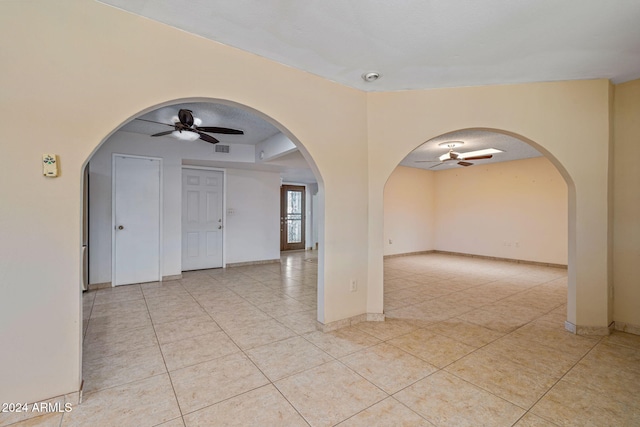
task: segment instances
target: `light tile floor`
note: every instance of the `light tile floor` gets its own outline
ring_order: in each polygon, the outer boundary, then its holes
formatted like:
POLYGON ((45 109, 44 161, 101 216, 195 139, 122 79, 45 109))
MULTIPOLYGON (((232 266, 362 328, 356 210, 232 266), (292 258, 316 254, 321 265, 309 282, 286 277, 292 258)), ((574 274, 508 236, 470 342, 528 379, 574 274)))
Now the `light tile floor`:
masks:
MULTIPOLYGON (((566 307, 566 270, 553 268, 438 254, 392 258, 385 261, 385 322, 366 322, 329 333, 316 332, 316 292, 317 266, 314 253, 300 252, 282 256, 282 263, 185 273, 182 280, 126 286, 85 293, 84 402, 69 413, 48 415, 18 422, 22 426, 309 426, 640 426, 640 337, 617 332, 605 338, 576 336, 564 331, 566 307)), ((0 418, 0 426, 17 420, 0 418)))

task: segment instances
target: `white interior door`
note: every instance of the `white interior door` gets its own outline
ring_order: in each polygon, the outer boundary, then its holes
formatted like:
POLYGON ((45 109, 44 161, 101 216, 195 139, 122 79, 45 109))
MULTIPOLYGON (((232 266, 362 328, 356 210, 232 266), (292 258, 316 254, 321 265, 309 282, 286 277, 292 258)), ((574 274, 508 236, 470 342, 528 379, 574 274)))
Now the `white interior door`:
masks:
POLYGON ((154 281, 160 281, 161 201, 161 160, 157 159, 114 155, 113 160, 113 219, 114 223, 113 280, 113 286, 154 281))
POLYGON ((182 187, 182 271, 223 267, 223 172, 219 171, 191 169, 185 168, 183 172, 182 187))

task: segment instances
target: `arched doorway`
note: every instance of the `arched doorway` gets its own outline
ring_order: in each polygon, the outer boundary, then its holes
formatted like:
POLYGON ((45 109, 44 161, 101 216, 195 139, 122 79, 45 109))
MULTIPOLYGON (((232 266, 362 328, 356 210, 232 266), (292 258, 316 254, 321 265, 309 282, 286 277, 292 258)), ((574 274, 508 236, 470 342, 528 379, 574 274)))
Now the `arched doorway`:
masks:
MULTIPOLYGON (((113 220, 111 207, 113 159, 115 153, 137 157, 162 159, 163 187, 161 269, 162 283, 187 278, 195 290, 199 285, 199 278, 207 277, 218 283, 238 284, 237 295, 260 310, 271 309, 279 313, 291 308, 294 314, 305 310, 305 320, 314 326, 323 311, 321 294, 323 290, 323 244, 317 245, 316 262, 295 266, 300 277, 292 277, 280 271, 279 230, 279 202, 277 198, 282 181, 289 181, 282 174, 293 174, 297 183, 312 176, 314 182, 306 182, 313 191, 317 205, 311 207, 319 240, 323 235, 323 183, 315 164, 300 142, 281 125, 265 115, 240 104, 222 100, 183 99, 167 102, 147 109, 135 116, 155 123, 132 119, 111 133, 93 152, 84 165, 90 185, 88 207, 95 212, 89 215, 89 252, 91 261, 89 287, 112 286, 111 252, 113 220), (225 190, 223 216, 220 226, 225 230, 223 251, 225 267, 238 266, 244 268, 242 275, 238 269, 226 269, 227 273, 216 271, 202 275, 197 272, 183 273, 180 247, 184 240, 180 230, 184 204, 181 194, 181 173, 185 168, 203 171, 224 171, 225 190), (187 107, 207 126, 231 127, 245 130, 249 135, 242 142, 234 141, 232 136, 214 134, 221 142, 213 145, 200 141, 180 141, 167 136, 149 138, 156 130, 165 131, 163 125, 171 116, 164 117, 169 110, 176 111, 187 107), (258 288, 265 293, 242 288, 238 280, 259 284, 258 288), (218 152, 215 147, 227 146, 218 152)), ((135 314, 130 321, 146 325, 149 316, 135 314)), ((129 292, 134 298, 145 295, 145 289, 153 291, 152 286, 129 292)), ((84 319, 83 333, 88 334, 91 323, 84 319)), ((198 307, 190 303, 185 309, 201 313, 198 307)), ((155 310, 146 306, 152 322, 155 310)), ((104 300, 123 301, 119 296, 104 300)), ((190 300, 176 285, 177 292, 190 300)), ((199 302, 200 307, 206 309, 206 303, 199 302)), ((213 306, 220 307, 219 303, 210 301, 213 306)), ((133 302, 131 313, 137 310, 133 302)), ((243 303, 233 296, 233 301, 243 303)))
MULTIPOLYGON (((566 289, 566 267, 568 262, 569 189, 572 181, 565 182, 567 175, 562 166, 558 171, 555 159, 549 160, 528 141, 519 136, 493 129, 481 128, 448 132, 431 139, 414 150, 401 161, 386 183, 384 209, 385 215, 384 248, 386 257, 392 257, 430 253, 464 255, 464 258, 441 259, 442 264, 455 265, 451 270, 441 269, 432 262, 413 258, 417 265, 412 265, 409 258, 386 260, 385 265, 390 267, 385 273, 385 312, 396 315, 403 313, 399 309, 421 301, 426 308, 442 303, 459 301, 461 307, 450 306, 449 313, 453 316, 464 312, 465 301, 467 311, 485 305, 485 310, 499 300, 521 302, 527 294, 515 295, 526 290, 533 296, 533 284, 513 277, 508 280, 522 283, 518 286, 497 286, 508 277, 524 273, 516 273, 515 263, 544 267, 565 267, 565 272, 551 270, 538 273, 546 279, 565 277, 553 291, 548 311, 566 305, 566 290, 562 301, 557 300, 559 289, 566 289), (511 261, 513 265, 494 263, 493 269, 502 271, 487 271, 490 261, 481 266, 478 259, 511 261), (484 288, 491 288, 493 295, 482 295, 484 288), (478 268, 478 277, 473 279, 473 266, 478 268)), ((498 322, 497 328, 509 330, 544 314, 545 306, 524 316, 522 312, 498 322)), ((447 318, 447 306, 432 309, 443 313, 426 315, 430 320, 447 318)), ((503 314, 483 313, 488 319, 475 319, 479 323, 498 321, 503 314)), ((418 310, 415 315, 425 317, 418 310)))

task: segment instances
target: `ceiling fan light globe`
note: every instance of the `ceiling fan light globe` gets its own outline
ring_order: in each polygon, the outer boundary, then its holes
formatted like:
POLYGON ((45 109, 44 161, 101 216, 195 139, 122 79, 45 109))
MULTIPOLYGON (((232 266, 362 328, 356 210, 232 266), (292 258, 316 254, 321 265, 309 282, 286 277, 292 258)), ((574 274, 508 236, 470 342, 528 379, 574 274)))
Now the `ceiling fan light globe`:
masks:
POLYGON ((188 131, 180 131, 176 130, 171 133, 172 136, 177 139, 185 141, 194 141, 198 139, 199 138, 199 134, 194 132, 188 131))

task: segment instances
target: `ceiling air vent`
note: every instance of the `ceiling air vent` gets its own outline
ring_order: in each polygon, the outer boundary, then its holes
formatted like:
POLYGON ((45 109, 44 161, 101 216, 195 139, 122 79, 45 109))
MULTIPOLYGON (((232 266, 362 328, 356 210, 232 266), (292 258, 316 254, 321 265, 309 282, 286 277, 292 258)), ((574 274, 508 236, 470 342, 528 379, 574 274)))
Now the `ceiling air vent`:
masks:
POLYGON ((230 153, 230 146, 226 145, 217 144, 216 146, 215 144, 215 152, 218 153, 230 153))

